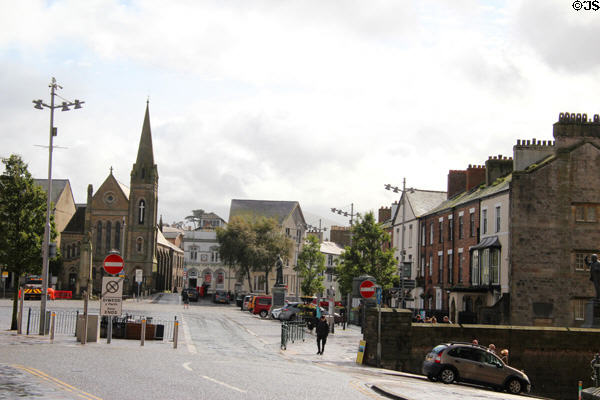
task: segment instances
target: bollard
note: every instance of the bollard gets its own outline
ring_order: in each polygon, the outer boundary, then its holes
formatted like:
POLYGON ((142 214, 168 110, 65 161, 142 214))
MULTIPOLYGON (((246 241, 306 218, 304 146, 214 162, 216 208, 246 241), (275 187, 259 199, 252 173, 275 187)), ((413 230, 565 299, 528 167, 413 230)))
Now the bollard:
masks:
POLYGON ((581 400, 582 398, 582 381, 578 381, 578 400, 581 400))
POLYGON ((55 328, 55 324, 56 314, 54 311, 51 313, 50 328, 50 340, 52 344, 54 340, 55 328))
POLYGON ((18 325, 17 328, 17 332, 18 334, 22 334, 22 322, 23 314, 24 294, 24 289, 22 286, 19 292, 21 295, 19 301, 19 306, 17 320, 18 325))
POLYGON ((28 310, 27 327, 26 334, 29 335, 30 327, 31 307, 29 307, 28 310))
POLYGON ((176 319, 174 323, 173 342, 173 348, 176 349, 177 349, 178 339, 178 330, 179 324, 177 320, 176 319))
POLYGON ((146 324, 146 320, 147 319, 143 318, 141 324, 141 346, 144 346, 145 340, 146 324))
POLYGON ((112 339, 112 316, 108 316, 107 333, 107 344, 110 344, 112 339))

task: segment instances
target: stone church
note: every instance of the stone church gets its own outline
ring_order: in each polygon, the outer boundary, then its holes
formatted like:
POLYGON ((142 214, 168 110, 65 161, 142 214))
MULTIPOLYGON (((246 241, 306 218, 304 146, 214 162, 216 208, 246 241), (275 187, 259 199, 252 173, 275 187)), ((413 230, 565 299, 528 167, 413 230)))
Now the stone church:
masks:
POLYGON ((58 280, 58 285, 61 289, 73 291, 73 295, 78 296, 88 287, 88 280, 91 280, 93 293, 99 293, 102 279, 105 273, 102 266, 104 258, 111 252, 119 252, 124 260, 124 294, 135 294, 139 289, 141 293, 160 291, 173 291, 181 288, 183 283, 183 250, 166 240, 160 231, 157 222, 158 190, 158 170, 154 160, 148 104, 147 104, 136 160, 131 170, 129 187, 118 181, 111 168, 108 176, 95 193, 90 183, 87 192, 87 203, 78 205, 75 213, 61 235, 62 239, 61 248, 64 261, 61 275, 58 280), (138 286, 135 280, 136 270, 142 270, 143 280, 138 286))

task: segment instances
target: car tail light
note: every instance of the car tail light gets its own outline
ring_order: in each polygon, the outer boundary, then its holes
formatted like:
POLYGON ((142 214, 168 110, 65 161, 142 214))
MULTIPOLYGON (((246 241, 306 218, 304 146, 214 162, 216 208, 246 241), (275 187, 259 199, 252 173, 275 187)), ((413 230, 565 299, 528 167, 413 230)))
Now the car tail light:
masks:
POLYGON ((289 309, 285 308, 287 309, 283 309, 282 311, 289 311, 289 309))
POLYGON ((435 358, 434 357, 434 362, 437 363, 441 363, 441 356, 443 352, 443 350, 442 350, 438 353, 437 354, 435 358))

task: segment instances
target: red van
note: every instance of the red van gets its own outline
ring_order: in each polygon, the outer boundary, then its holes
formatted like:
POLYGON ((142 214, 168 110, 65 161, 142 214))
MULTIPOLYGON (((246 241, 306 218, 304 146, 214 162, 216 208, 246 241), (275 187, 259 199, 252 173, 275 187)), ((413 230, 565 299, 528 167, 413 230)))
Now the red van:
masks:
POLYGON ((253 302, 254 306, 251 313, 255 314, 259 314, 263 318, 267 318, 272 302, 272 296, 259 296, 261 295, 255 297, 253 302))

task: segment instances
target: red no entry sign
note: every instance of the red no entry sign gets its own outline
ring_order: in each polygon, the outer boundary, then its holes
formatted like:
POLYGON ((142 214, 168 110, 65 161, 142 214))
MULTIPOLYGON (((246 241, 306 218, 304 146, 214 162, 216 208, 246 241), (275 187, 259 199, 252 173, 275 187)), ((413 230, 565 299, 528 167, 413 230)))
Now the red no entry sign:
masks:
POLYGON ((363 298, 371 298, 375 293, 376 289, 374 281, 366 280, 360 284, 360 293, 363 298))
POLYGON ((109 274, 114 275, 121 273, 124 267, 124 263, 123 259, 120 255, 116 254, 109 254, 104 260, 103 267, 105 271, 109 274))

